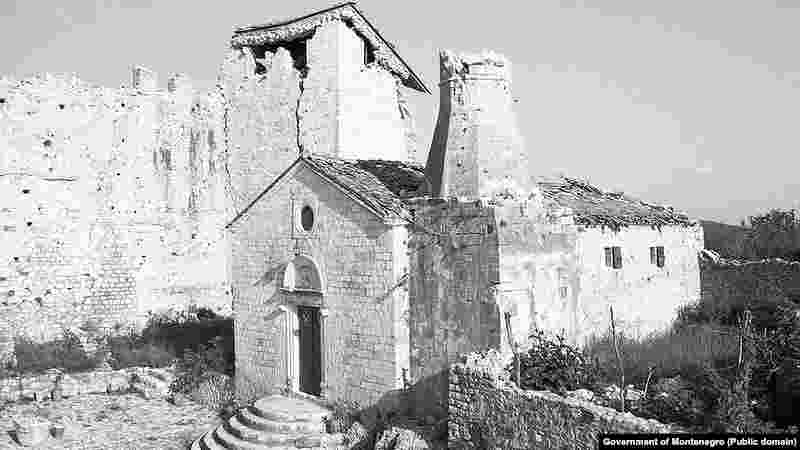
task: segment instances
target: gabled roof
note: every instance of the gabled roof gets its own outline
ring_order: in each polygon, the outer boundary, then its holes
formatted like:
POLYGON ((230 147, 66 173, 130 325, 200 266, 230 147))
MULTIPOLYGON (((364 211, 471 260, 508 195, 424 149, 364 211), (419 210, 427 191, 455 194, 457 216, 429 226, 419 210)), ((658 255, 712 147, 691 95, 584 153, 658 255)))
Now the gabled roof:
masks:
POLYGON ((621 226, 640 225, 660 226, 669 225, 679 225, 688 226, 696 224, 688 216, 669 207, 650 204, 623 194, 604 191, 583 181, 566 177, 553 180, 541 181, 538 184, 544 196, 561 206, 570 208, 574 212, 576 224, 608 226, 612 228, 617 228, 621 226))
POLYGON ((425 175, 422 167, 397 161, 369 160, 348 160, 330 157, 314 156, 303 158, 314 171, 324 178, 335 184, 365 205, 379 213, 380 217, 401 216, 407 215, 407 209, 401 198, 414 194, 410 187, 418 185, 413 182, 425 175))
POLYGON ((424 175, 424 169, 419 165, 398 161, 372 160, 349 160, 324 156, 302 156, 293 163, 236 216, 225 228, 230 227, 242 217, 298 164, 302 164, 343 192, 347 196, 362 205, 382 219, 409 217, 409 212, 402 199, 412 196, 424 175))
POLYGON ((387 41, 357 7, 355 2, 348 1, 292 19, 274 21, 263 24, 236 28, 230 42, 233 47, 249 46, 287 42, 311 34, 316 27, 331 20, 342 20, 353 28, 369 45, 374 51, 376 62, 390 71, 400 76, 407 87, 426 93, 431 93, 422 81, 396 51, 394 45, 387 41))

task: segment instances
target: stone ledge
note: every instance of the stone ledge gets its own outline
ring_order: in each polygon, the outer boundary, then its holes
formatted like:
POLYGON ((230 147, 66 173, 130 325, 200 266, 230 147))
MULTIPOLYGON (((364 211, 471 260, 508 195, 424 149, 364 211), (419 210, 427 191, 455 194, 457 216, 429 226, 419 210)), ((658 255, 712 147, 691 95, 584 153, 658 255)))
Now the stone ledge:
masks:
POLYGON ((0 379, 0 402, 16 402, 21 400, 40 401, 51 399, 58 377, 61 377, 60 384, 62 397, 71 397, 87 394, 104 394, 132 390, 138 392, 148 398, 162 398, 167 396, 169 386, 174 378, 174 370, 166 368, 131 367, 126 369, 114 370, 99 369, 94 371, 66 374, 57 369, 49 369, 46 374, 0 379))

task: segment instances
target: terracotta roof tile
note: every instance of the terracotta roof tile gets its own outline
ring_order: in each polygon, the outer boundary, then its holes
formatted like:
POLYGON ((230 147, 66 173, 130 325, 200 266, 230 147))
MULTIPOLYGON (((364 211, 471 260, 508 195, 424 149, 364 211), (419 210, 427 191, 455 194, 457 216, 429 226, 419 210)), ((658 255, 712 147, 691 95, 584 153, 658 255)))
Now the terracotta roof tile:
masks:
POLYGON ((412 195, 421 182, 424 175, 424 169, 420 166, 399 161, 373 160, 348 160, 332 157, 314 156, 304 158, 320 175, 327 178, 368 206, 384 216, 399 215, 404 217, 407 213, 407 208, 402 199, 412 195))
POLYGON ((696 224, 688 216, 669 207, 651 204, 622 194, 604 191, 583 181, 562 176, 559 180, 540 182, 538 184, 544 196, 562 207, 568 207, 574 212, 576 223, 584 225, 593 225, 608 226, 615 229, 622 226, 639 225, 661 226, 668 225, 679 225, 688 226, 696 224))

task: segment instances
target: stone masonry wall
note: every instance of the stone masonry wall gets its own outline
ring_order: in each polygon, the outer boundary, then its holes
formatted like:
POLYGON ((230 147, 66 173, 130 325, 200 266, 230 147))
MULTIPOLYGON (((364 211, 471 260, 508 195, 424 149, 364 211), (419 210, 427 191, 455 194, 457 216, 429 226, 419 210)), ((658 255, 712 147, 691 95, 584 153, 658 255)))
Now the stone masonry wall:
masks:
POLYGON ((299 304, 322 307, 327 313, 323 328, 323 394, 332 399, 350 399, 366 404, 379 398, 384 392, 402 386, 402 368, 409 365, 402 365, 404 319, 403 269, 393 257, 393 251, 404 238, 402 228, 389 226, 301 164, 297 166, 247 213, 230 227, 232 251, 231 268, 234 286, 237 388, 253 382, 260 391, 268 392, 298 380, 286 380, 297 367, 286 366, 296 364, 296 336, 286 327, 293 322, 291 306, 299 304), (286 268, 297 254, 310 258, 321 273, 323 295, 286 292, 281 289, 286 268), (307 205, 314 209, 315 223, 311 233, 300 228, 299 210, 307 205))
POLYGON ((224 199, 221 191, 219 138, 222 134, 218 100, 194 95, 186 78, 176 77, 169 92, 155 89, 151 78, 135 77, 142 83, 133 88, 110 89, 93 86, 72 76, 43 75, 22 80, 0 79, 0 245, 3 249, 0 259, 0 339, 4 344, 1 353, 7 354, 14 337, 22 333, 38 340, 50 339, 93 318, 105 328, 119 322, 142 321, 145 311, 188 301, 223 307, 228 303, 224 278, 212 266, 224 266, 224 248, 220 242, 224 199), (190 288, 203 293, 191 298, 172 296, 190 288), (187 265, 205 270, 185 271, 187 265))
POLYGON ((638 418, 628 413, 623 414, 612 409, 579 400, 565 398, 547 391, 526 391, 509 382, 502 358, 494 351, 483 354, 470 354, 451 366, 449 373, 448 398, 448 449, 484 449, 488 448, 519 449, 553 448, 594 449, 598 446, 598 433, 668 433, 677 431, 656 421, 638 418))
POLYGON ((459 54, 443 50, 440 54, 440 108, 426 170, 426 174, 431 183, 431 195, 444 197, 485 198, 494 199, 496 195, 524 193, 534 189, 527 154, 512 105, 510 63, 504 56, 489 52, 474 54, 459 54))

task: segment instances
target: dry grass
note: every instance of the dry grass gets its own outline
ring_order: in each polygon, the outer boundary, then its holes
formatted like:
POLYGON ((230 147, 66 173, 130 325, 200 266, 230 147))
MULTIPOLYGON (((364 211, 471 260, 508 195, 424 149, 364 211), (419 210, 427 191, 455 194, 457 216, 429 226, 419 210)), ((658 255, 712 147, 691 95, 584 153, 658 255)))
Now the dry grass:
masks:
MULTIPOLYGON (((710 364, 724 371, 728 367, 735 366, 738 355, 738 338, 733 329, 715 327, 705 324, 688 326, 655 335, 641 341, 622 339, 620 344, 626 376, 630 383, 642 387, 646 381, 651 367, 655 378, 670 377, 697 370, 705 364, 710 364)), ((587 353, 598 361, 603 370, 603 378, 610 383, 619 382, 614 369, 616 365, 616 357, 610 336, 592 338, 586 348, 587 353)))

